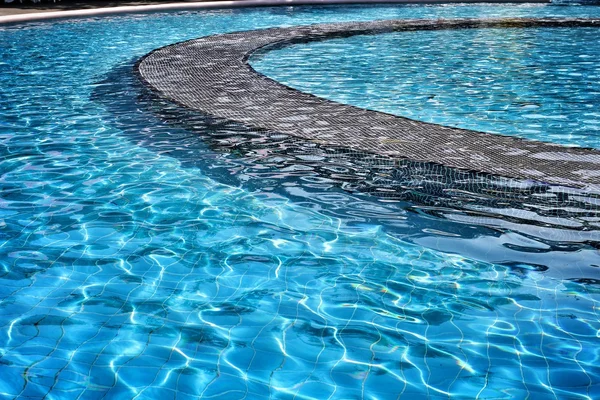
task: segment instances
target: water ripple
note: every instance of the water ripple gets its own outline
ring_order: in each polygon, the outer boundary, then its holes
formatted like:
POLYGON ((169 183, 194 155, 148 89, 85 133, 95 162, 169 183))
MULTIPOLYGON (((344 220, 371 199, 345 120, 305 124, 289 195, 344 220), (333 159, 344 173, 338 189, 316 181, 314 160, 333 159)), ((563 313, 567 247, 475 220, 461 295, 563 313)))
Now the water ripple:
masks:
POLYGON ((131 16, 0 29, 0 59, 9 72, 0 76, 0 391, 1 397, 244 398, 474 398, 596 398, 600 396, 598 291, 597 198, 577 191, 560 198, 551 187, 509 181, 489 182, 489 177, 464 175, 465 182, 486 182, 473 192, 443 179, 444 173, 418 165, 389 165, 385 159, 361 158, 337 148, 324 148, 273 133, 252 131, 170 109, 143 91, 131 73, 133 59, 171 42, 219 32, 282 25, 380 18, 493 15, 598 15, 594 7, 462 7, 288 8, 131 16), (497 188, 516 187, 509 198, 496 198, 497 188))

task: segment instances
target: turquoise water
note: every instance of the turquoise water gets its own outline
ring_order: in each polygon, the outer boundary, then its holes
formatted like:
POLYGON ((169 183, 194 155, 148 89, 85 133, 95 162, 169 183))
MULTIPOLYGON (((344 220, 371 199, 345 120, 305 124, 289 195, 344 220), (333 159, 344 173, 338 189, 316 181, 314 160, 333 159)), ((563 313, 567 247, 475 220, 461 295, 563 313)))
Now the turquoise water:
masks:
POLYGON ((393 18, 556 15, 599 16, 600 8, 523 6, 515 7, 364 7, 288 8, 141 15, 34 24, 0 29, 0 283, 0 396, 7 398, 316 398, 590 398, 600 397, 598 330, 600 216, 596 212, 597 198, 576 194, 563 202, 549 189, 519 185, 519 198, 498 200, 476 193, 477 202, 460 190, 430 190, 434 177, 375 172, 331 149, 191 116, 165 105, 145 92, 132 73, 133 62, 151 50, 177 41, 220 32, 309 23, 393 18), (385 186, 391 175, 402 181, 402 191, 395 196, 369 195, 385 186))
POLYGON ((253 58, 250 62, 256 70, 294 88, 339 102, 438 124, 558 143, 571 146, 600 147, 600 60, 600 36, 596 28, 531 28, 527 29, 478 29, 391 33, 372 36, 368 35, 300 44, 269 52, 253 58))

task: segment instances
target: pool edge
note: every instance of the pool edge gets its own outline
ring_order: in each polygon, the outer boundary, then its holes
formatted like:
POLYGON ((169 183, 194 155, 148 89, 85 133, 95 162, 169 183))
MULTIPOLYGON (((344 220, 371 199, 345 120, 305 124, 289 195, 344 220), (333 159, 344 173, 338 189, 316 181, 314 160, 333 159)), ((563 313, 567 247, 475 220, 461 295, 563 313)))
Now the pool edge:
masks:
POLYGON ((363 4, 375 5, 380 4, 475 4, 491 4, 495 5, 502 4, 550 4, 552 0, 489 0, 485 1, 479 0, 377 0, 373 1, 363 0, 228 0, 226 1, 192 2, 185 2, 165 4, 130 6, 123 6, 102 8, 61 11, 51 11, 0 16, 0 25, 16 24, 70 18, 80 18, 132 13, 143 13, 211 9, 244 8, 255 7, 293 6, 310 5, 330 5, 363 4))

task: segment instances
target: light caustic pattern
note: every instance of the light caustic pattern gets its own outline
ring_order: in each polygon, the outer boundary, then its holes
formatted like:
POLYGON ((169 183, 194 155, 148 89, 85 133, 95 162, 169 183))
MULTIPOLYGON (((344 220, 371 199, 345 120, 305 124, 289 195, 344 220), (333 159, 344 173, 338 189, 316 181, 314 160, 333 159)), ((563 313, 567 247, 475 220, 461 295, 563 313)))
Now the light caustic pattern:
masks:
POLYGON ((245 192, 208 183, 202 196, 186 187, 158 187, 144 200, 130 200, 130 210, 153 208, 162 215, 135 231, 131 222, 116 222, 107 216, 89 222, 61 241, 50 237, 43 253, 20 252, 22 272, 13 267, 12 274, 3 276, 6 290, 19 301, 3 309, 3 394, 41 396, 50 388, 55 395, 93 397, 102 395, 130 397, 190 396, 241 398, 274 395, 325 398, 444 396, 471 398, 475 390, 484 398, 520 397, 528 393, 536 398, 577 392, 594 398, 598 351, 595 345, 598 322, 593 294, 586 294, 578 284, 559 284, 534 271, 525 278, 524 271, 470 261, 399 243, 375 230, 349 233, 337 221, 301 210, 301 214, 274 200, 269 206, 245 192), (177 204, 199 217, 182 225, 168 210, 177 204), (37 265, 53 265, 26 279, 32 257, 37 265), (158 196, 178 199, 175 204, 155 203, 158 196), (44 254, 60 252, 60 259, 43 262, 44 254), (186 198, 199 202, 192 210, 186 198), (107 249, 110 237, 117 243, 107 249), (162 240, 153 240, 158 229, 162 240))
POLYGON ((389 202, 339 189, 319 171, 328 168, 342 180, 351 166, 339 164, 318 167, 306 147, 289 154, 270 150, 261 135, 219 128, 214 133, 193 132, 157 116, 132 75, 132 63, 143 54, 169 43, 220 32, 297 24, 407 17, 595 15, 600 9, 581 7, 366 7, 276 9, 120 17, 0 29, 0 58, 4 73, 0 75, 0 394, 3 398, 380 398, 596 398, 600 397, 599 351, 597 220, 585 215, 544 214, 542 209, 457 209, 397 201, 389 202), (242 151, 241 141, 256 143, 252 151, 242 151))

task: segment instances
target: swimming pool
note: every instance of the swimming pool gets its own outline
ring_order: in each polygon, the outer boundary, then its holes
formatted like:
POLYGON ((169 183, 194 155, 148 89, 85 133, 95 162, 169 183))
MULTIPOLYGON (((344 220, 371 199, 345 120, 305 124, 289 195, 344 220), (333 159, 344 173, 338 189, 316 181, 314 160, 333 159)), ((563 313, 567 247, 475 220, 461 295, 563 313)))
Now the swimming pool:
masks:
POLYGON ((369 169, 370 161, 349 158, 344 152, 187 113, 149 94, 133 74, 133 65, 140 57, 161 46, 201 36, 234 31, 318 23, 400 18, 531 16, 599 16, 596 7, 501 6, 402 7, 302 7, 138 15, 1 28, 1 67, 11 72, 0 76, 2 203, 0 211, 2 241, 0 311, 0 393, 7 397, 102 397, 341 398, 447 398, 553 398, 595 398, 600 393, 598 367, 598 230, 597 197, 574 195, 565 202, 531 183, 509 198, 495 198, 492 193, 467 193, 459 186, 445 187, 409 164, 412 174, 390 190, 391 171, 369 169))

